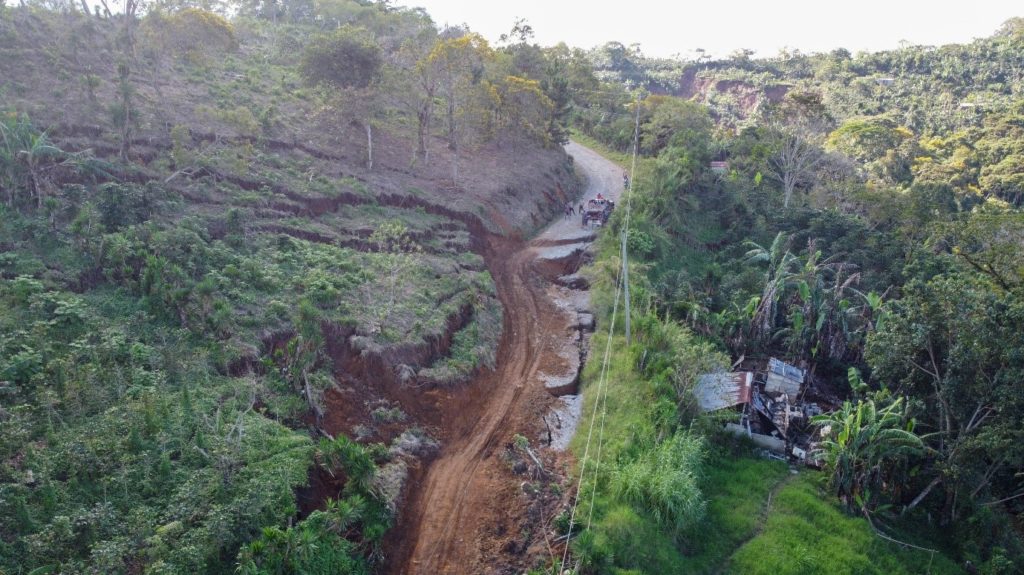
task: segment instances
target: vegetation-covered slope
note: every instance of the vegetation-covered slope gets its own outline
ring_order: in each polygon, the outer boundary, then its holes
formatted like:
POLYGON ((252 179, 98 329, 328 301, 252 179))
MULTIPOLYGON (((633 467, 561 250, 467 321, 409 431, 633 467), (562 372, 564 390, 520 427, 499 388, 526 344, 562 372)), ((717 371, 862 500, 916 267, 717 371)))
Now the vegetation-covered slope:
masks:
POLYGON ((558 121, 538 80, 517 77, 509 60, 464 30, 439 31, 423 12, 338 1, 315 10, 269 13, 248 5, 233 19, 179 5, 149 5, 146 15, 85 15, 71 5, 51 9, 0 7, 0 301, 0 570, 72 572, 364 572, 380 558, 379 543, 394 516, 409 462, 431 454, 439 407, 407 390, 455 384, 492 362, 501 330, 501 310, 485 263, 488 233, 526 234, 546 219, 577 186, 566 156, 556 148, 558 121), (356 81, 315 66, 314 45, 370 53, 356 81))
MULTIPOLYGON (((650 62, 614 43, 594 52, 532 45, 529 27, 520 22, 500 49, 462 28, 437 29, 422 11, 347 0, 320 2, 216 4, 223 16, 180 3, 128 4, 128 14, 82 13, 71 3, 0 9, 0 570, 15 573, 369 572, 381 561, 383 537, 402 506, 405 482, 436 449, 447 389, 492 363, 503 317, 488 266, 494 234, 526 235, 576 192, 571 164, 560 149, 570 117, 581 134, 622 153, 630 148, 639 118, 639 152, 628 241, 632 262, 635 344, 615 346, 603 470, 580 489, 595 495, 593 521, 570 543, 583 572, 815 570, 957 571, 959 565, 991 574, 1020 572, 1024 550, 1015 527, 1021 509, 1022 350, 1022 86, 1020 21, 969 45, 852 55, 844 51, 755 61, 743 51, 723 62, 650 62), (809 368, 817 394, 835 400, 825 474, 789 480, 781 467, 749 459, 750 448, 719 436, 719 418, 696 413, 690 392, 697 373, 772 354, 809 368), (910 549, 871 536, 873 529, 930 550, 910 549)), ((619 209, 602 237, 592 284, 607 320, 624 219, 619 209)), ((592 363, 583 379, 594 382, 601 366, 592 363)))
MULTIPOLYGON (((912 47, 876 54, 789 55, 760 61, 741 53, 729 61, 677 63, 676 70, 611 45, 590 54, 601 76, 649 88, 633 94, 617 83, 579 92, 574 118, 582 134, 620 153, 632 148, 634 121, 639 116, 639 152, 628 241, 634 293, 634 349, 615 356, 613 380, 632 382, 625 397, 609 386, 607 428, 619 430, 608 442, 603 472, 582 490, 597 489, 593 529, 575 541, 577 555, 592 572, 717 572, 804 572, 878 569, 890 572, 1017 572, 1024 556, 1018 525, 1021 509, 1021 323, 1021 147, 1022 75, 1020 22, 1013 20, 992 36, 964 46, 912 47), (690 393, 708 342, 734 360, 780 357, 809 369, 815 393, 835 404, 837 411, 819 422, 828 425, 826 474, 820 480, 782 488, 758 535, 748 524, 750 495, 731 494, 707 452, 735 449, 717 433, 719 418, 698 415, 690 393), (851 541, 844 560, 825 564, 828 531, 851 541), (873 530, 934 551, 935 555, 866 536, 873 530), (715 545, 754 536, 745 546, 720 552, 715 545), (673 448, 704 440, 706 448, 673 452, 673 448), (837 502, 856 519, 835 515, 837 502), (733 505, 747 513, 721 513, 733 505)), ((594 271, 596 286, 614 286, 623 217, 616 214, 594 271)))

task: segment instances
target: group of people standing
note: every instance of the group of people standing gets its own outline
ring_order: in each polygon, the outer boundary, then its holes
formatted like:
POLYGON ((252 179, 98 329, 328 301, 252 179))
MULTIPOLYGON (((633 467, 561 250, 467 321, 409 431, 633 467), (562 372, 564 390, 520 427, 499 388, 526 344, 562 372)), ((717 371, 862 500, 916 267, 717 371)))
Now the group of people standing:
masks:
MULTIPOLYGON (((572 216, 576 216, 577 212, 576 210, 571 202, 566 202, 564 208, 564 219, 568 219, 572 216)), ((580 203, 578 209, 578 213, 583 214, 584 209, 584 205, 580 203)))
MULTIPOLYGON (((572 202, 566 202, 564 206, 564 219, 567 220, 571 217, 577 215, 577 213, 581 215, 584 214, 584 204, 580 203, 577 211, 572 202)), ((623 171, 622 175, 623 179, 624 188, 629 189, 629 176, 627 171, 623 171)), ((598 200, 603 200, 601 194, 598 194, 598 200)), ((584 218, 584 225, 586 221, 584 218)))

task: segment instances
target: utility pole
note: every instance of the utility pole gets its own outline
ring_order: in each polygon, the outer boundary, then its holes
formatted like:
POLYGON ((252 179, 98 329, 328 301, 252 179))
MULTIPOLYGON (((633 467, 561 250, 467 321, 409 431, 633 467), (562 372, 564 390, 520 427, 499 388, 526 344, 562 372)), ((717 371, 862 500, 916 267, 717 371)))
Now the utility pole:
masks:
POLYGON ((622 272, 624 291, 625 313, 625 334, 627 345, 631 345, 631 312, 630 307, 629 282, 627 252, 627 234, 624 230, 621 236, 622 272))
POLYGON ((631 344, 631 308, 630 303, 627 246, 627 238, 630 221, 630 203, 635 174, 638 150, 640 109, 639 102, 639 89, 634 95, 635 123, 632 164, 628 180, 626 203, 627 211, 626 219, 622 234, 621 245, 622 275, 624 290, 625 316, 625 334, 627 346, 631 344))

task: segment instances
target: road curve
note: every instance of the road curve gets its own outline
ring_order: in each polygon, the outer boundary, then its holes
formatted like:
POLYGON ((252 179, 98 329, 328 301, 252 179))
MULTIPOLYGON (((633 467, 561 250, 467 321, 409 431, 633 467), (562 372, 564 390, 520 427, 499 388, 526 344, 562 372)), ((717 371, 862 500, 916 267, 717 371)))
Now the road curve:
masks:
MULTIPOLYGON (((494 551, 483 544, 495 519, 516 503, 508 498, 520 481, 508 474, 497 454, 512 435, 537 425, 537 406, 551 401, 538 372, 557 347, 545 344, 555 338, 568 338, 563 322, 551 321, 563 312, 554 305, 546 291, 545 283, 532 266, 540 246, 589 236, 592 232, 580 230, 579 219, 557 219, 531 243, 514 246, 493 245, 500 240, 493 238, 489 266, 504 308, 504 331, 494 372, 482 373, 482 389, 490 390, 473 425, 460 435, 450 438, 437 459, 430 465, 420 485, 412 487, 409 507, 405 509, 402 529, 405 539, 388 572, 406 574, 488 573, 494 551)), ((565 147, 588 182, 582 202, 601 194, 616 202, 623 188, 621 169, 592 150, 571 142, 565 147)))

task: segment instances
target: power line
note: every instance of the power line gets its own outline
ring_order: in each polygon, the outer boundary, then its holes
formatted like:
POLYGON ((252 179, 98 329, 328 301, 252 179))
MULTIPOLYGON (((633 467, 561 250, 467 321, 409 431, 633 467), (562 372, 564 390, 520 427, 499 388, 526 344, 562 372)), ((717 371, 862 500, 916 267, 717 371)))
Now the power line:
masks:
MULTIPOLYGON (((597 419, 597 410, 601 402, 602 393, 607 377, 607 370, 609 362, 611 345, 621 289, 621 275, 620 275, 616 291, 603 360, 601 374, 599 378, 598 387, 593 409, 580 472, 580 477, 577 483, 577 493, 573 503, 567 535, 566 545, 563 551, 561 565, 564 566, 568 556, 569 543, 572 533, 579 501, 579 491, 583 486, 587 468, 588 458, 595 423, 597 419)), ((594 488, 596 493, 596 482, 594 488)))
POLYGON ((631 194, 633 187, 638 150, 639 126, 639 93, 635 96, 636 114, 632 163, 626 186, 626 213, 622 238, 622 266, 616 282, 616 290, 606 343, 594 406, 592 412, 577 488, 577 493, 572 506, 566 542, 561 562, 561 568, 565 565, 568 555, 569 545, 579 503, 580 490, 584 486, 590 449, 598 408, 601 408, 600 428, 593 473, 594 479, 588 513, 587 529, 591 529, 594 505, 596 497, 598 473, 603 449, 603 438, 607 409, 607 384, 611 345, 613 339, 615 323, 617 316, 620 295, 625 294, 624 300, 626 304, 626 331, 627 343, 630 338, 629 326, 628 271, 627 248, 626 244, 631 216, 631 194))
MULTIPOLYGON (((627 242, 631 211, 630 202, 637 156, 638 152, 639 126, 639 95, 635 99, 636 115, 634 137, 634 145, 631 171, 627 179, 626 216, 622 238, 621 252, 622 258, 621 284, 625 306, 625 331, 627 346, 631 345, 631 305, 629 293, 628 255, 627 242)), ((598 397, 602 404, 601 419, 595 468, 595 478, 599 472, 603 446, 603 437, 607 408, 607 391, 603 395, 598 397)), ((593 509, 597 491, 595 483, 589 508, 587 528, 592 527, 593 509)))

